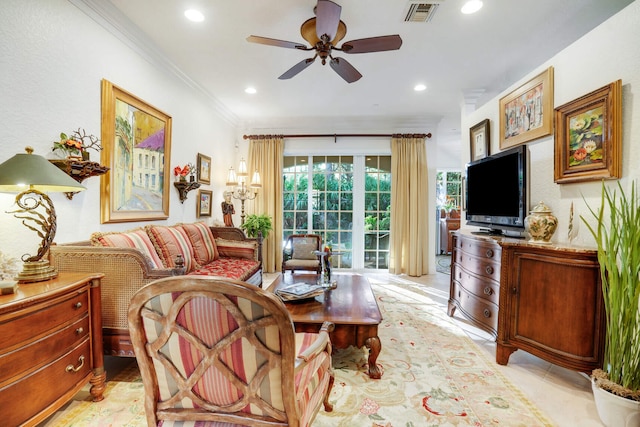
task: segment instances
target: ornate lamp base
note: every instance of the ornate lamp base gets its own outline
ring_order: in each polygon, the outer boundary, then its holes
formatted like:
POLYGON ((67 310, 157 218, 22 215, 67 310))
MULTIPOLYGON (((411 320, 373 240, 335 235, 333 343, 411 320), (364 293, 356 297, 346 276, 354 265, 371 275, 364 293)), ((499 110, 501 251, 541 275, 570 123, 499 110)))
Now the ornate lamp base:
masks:
POLYGON ((50 264, 48 260, 38 260, 40 261, 28 262, 23 262, 23 271, 18 274, 17 278, 20 283, 38 282, 48 280, 57 277, 58 273, 56 269, 52 266, 50 264))

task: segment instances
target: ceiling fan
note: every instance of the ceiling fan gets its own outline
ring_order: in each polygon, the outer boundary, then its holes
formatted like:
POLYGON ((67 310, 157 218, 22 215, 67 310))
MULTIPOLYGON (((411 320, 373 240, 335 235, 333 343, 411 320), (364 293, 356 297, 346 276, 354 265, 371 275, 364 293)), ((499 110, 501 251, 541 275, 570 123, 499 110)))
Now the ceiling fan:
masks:
POLYGON ((330 59, 330 67, 349 84, 358 80, 363 76, 345 59, 332 56, 332 51, 336 50, 351 54, 386 51, 399 49, 403 43, 399 35, 392 35, 366 38, 344 42, 341 47, 337 47, 337 43, 343 39, 347 31, 345 23, 340 20, 341 6, 329 0, 318 0, 317 5, 314 9, 316 17, 309 19, 303 23, 300 30, 302 37, 312 46, 308 47, 304 44, 251 35, 246 40, 250 42, 280 47, 297 49, 306 51, 315 50, 315 55, 300 62, 281 75, 279 79, 290 79, 305 69, 314 62, 317 57, 321 58, 323 66, 330 59))

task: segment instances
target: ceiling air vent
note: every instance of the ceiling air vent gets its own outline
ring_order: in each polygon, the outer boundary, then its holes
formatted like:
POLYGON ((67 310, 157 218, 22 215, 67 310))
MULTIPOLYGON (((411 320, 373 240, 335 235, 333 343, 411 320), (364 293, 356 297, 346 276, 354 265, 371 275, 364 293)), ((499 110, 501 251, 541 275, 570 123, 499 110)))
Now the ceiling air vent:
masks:
POLYGON ((417 2, 410 2, 405 17, 404 22, 426 22, 430 21, 439 5, 443 1, 419 1, 417 2))

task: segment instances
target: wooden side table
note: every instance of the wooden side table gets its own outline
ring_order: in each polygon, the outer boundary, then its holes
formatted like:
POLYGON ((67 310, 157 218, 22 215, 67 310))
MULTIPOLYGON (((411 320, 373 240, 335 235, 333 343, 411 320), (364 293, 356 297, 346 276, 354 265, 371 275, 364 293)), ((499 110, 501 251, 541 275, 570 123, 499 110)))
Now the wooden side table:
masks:
POLYGON ((42 282, 19 284, 16 294, 0 296, 0 405, 3 425, 36 425, 68 402, 88 381, 91 385, 90 391, 94 401, 102 401, 106 375, 103 358, 100 283, 103 274, 77 273, 60 273, 58 277, 42 282))

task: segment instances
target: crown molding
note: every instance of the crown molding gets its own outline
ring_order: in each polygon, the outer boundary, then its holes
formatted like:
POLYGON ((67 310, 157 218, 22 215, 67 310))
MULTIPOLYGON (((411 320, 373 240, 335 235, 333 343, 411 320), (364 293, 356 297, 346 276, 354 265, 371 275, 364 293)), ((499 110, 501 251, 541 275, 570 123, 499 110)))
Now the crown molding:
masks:
POLYGON ((238 125, 240 119, 218 99, 203 87, 188 76, 167 57, 148 36, 136 26, 118 9, 110 1, 98 0, 67 0, 122 42, 156 67, 163 69, 209 100, 213 109, 219 114, 222 119, 234 127, 238 125))

